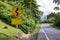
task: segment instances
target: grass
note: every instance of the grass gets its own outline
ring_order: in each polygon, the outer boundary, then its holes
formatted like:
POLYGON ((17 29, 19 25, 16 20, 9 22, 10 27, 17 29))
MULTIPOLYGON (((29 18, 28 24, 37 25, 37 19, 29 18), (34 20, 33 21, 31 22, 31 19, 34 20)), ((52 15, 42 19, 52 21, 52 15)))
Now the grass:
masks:
MULTIPOLYGON (((12 40, 14 39, 15 40, 16 34, 16 28, 12 27, 13 26, 8 25, 0 20, 0 40, 10 40, 8 39, 12 40), (8 27, 6 29, 3 27, 8 27), (12 38, 13 39, 11 39, 11 38, 12 38)), ((18 30, 20 37, 23 33, 19 28, 18 30)))

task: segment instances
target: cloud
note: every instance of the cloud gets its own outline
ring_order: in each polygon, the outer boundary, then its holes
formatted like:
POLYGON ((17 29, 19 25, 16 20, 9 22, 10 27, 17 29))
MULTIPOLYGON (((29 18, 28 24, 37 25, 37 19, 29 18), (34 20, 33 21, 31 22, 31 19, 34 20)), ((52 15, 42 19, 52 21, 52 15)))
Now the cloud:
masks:
POLYGON ((39 10, 41 10, 45 13, 43 14, 46 15, 55 10, 52 9, 56 6, 53 2, 53 0, 36 0, 38 5, 40 5, 39 10))

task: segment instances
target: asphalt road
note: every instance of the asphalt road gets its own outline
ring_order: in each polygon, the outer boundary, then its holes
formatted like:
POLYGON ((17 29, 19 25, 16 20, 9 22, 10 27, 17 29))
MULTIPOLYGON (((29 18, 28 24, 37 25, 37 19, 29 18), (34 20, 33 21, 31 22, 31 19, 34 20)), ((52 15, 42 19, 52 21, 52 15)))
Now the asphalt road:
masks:
POLYGON ((38 36, 37 40, 60 40, 60 30, 54 28, 50 26, 51 25, 47 23, 43 23, 41 26, 41 28, 38 34, 38 36))

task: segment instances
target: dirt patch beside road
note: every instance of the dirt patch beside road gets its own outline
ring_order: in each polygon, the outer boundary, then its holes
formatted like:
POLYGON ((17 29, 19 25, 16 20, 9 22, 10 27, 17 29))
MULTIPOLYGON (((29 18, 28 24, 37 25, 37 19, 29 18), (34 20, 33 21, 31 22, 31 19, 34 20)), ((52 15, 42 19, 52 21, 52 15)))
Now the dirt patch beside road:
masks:
POLYGON ((27 33, 29 34, 23 34, 21 38, 21 40, 32 40, 33 38, 33 34, 27 33))

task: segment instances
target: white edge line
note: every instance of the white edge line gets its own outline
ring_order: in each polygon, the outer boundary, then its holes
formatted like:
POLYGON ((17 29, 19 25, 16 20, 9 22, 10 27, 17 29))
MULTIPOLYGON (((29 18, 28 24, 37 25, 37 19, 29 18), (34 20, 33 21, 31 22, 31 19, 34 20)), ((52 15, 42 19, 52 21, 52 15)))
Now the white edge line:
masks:
POLYGON ((47 39, 48 40, 49 40, 49 38, 43 29, 42 30, 44 33, 47 39))

